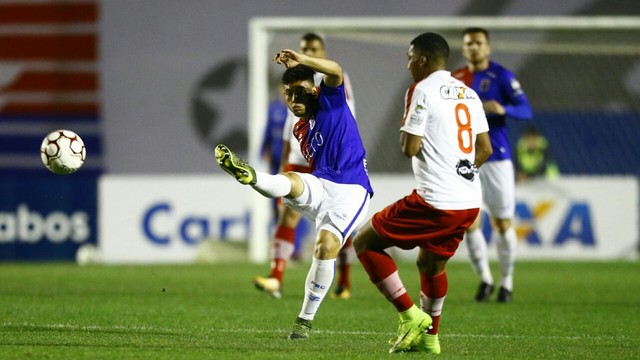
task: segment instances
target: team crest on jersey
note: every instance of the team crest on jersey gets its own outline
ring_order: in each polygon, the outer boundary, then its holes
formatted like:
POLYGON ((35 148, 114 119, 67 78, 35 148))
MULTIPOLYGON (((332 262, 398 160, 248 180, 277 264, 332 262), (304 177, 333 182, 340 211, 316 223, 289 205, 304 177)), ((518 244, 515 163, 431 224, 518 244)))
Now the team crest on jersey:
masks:
POLYGON ((491 84, 491 80, 488 78, 483 78, 480 83, 479 88, 481 92, 485 92, 489 91, 491 84))
POLYGON ((515 95, 519 95, 519 94, 523 93, 521 86, 518 80, 514 78, 513 78, 510 83, 511 86, 515 95))

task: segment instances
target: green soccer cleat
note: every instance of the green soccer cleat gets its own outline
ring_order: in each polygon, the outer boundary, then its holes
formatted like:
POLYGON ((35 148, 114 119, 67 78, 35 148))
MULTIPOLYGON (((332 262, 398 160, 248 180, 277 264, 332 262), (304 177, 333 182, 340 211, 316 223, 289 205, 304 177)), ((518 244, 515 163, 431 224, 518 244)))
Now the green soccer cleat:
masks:
POLYGON ((312 329, 312 324, 310 320, 306 320, 298 317, 295 321, 291 332, 287 339, 296 340, 305 340, 309 338, 308 332, 312 329))
POLYGON ((439 340, 437 334, 431 335, 433 334, 422 333, 414 342, 409 349, 412 351, 424 352, 432 354, 440 354, 441 350, 439 340))
POLYGON ((388 353, 395 353, 409 350, 415 339, 431 326, 432 320, 430 316, 419 309, 414 305, 413 307, 401 314, 401 318, 397 334, 398 334, 395 342, 390 349, 388 353))
POLYGON ((281 299, 282 295, 280 282, 276 278, 264 277, 257 276, 252 280, 257 289, 262 291, 271 296, 277 299, 281 299))
POLYGON ((224 144, 220 144, 215 147, 214 154, 217 162, 221 168, 234 177, 235 177, 238 182, 245 185, 255 185, 256 181, 256 174, 253 168, 248 164, 237 156, 224 144))

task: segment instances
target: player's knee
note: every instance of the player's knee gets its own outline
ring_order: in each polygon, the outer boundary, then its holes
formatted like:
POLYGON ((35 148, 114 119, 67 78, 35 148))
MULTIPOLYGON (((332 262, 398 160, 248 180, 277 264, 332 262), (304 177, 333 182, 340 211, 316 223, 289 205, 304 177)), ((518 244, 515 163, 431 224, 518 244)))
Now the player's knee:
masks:
POLYGON ((315 245, 314 250, 314 256, 318 259, 324 260, 336 258, 340 250, 340 240, 337 236, 330 232, 326 230, 321 230, 315 245))
POLYGON ((281 174, 285 176, 291 181, 291 189, 289 193, 286 197, 293 199, 299 197, 303 193, 304 189, 304 182, 301 177, 297 173, 293 172, 287 172, 281 174))
POLYGON ((315 244, 314 253, 314 257, 321 260, 325 260, 332 259, 336 258, 339 252, 339 248, 340 247, 328 242, 319 242, 315 244))
POLYGON ((512 223, 511 219, 495 219, 494 222, 497 231, 501 234, 503 234, 507 232, 510 228, 512 223))
POLYGON ((357 254, 359 254, 366 250, 368 247, 371 236, 372 231, 373 231, 370 225, 370 222, 367 222, 356 234, 352 241, 353 246, 357 254))

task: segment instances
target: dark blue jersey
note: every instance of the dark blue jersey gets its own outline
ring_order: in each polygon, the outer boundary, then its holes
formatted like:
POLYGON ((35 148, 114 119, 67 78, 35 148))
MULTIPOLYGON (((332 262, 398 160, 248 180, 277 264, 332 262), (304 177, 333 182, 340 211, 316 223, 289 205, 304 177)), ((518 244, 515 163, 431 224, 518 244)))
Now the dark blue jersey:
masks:
POLYGON ((327 87, 323 82, 320 87, 320 93, 318 98, 319 106, 318 111, 309 119, 301 119, 294 128, 294 134, 300 143, 302 153, 309 163, 312 175, 342 184, 358 184, 362 186, 373 196, 373 191, 368 176, 366 167, 365 150, 353 115, 347 103, 345 95, 344 84, 336 87, 327 87))
POLYGON ((531 106, 514 74, 502 66, 494 62, 490 62, 487 69, 473 73, 469 71, 467 67, 459 69, 452 73, 452 76, 460 80, 475 90, 483 102, 494 100, 501 104, 505 109, 506 115, 487 114, 487 118, 489 126, 489 135, 493 149, 493 153, 487 161, 511 159, 511 149, 508 138, 508 130, 506 124, 507 117, 519 120, 530 120, 532 117, 532 110, 531 106))

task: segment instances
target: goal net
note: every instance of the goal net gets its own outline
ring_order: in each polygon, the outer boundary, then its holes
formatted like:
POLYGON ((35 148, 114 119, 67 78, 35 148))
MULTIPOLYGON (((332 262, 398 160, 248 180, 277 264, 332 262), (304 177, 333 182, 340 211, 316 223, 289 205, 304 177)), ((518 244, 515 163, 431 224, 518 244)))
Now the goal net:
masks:
MULTIPOLYGON (((413 18, 281 18, 253 18, 249 25, 249 160, 259 164, 259 150, 265 124, 268 101, 276 96, 277 82, 284 69, 270 60, 282 48, 297 49, 301 35, 311 31, 326 37, 328 57, 338 61, 351 78, 356 104, 358 125, 366 148, 370 174, 383 173, 411 173, 411 166, 398 149, 399 126, 403 111, 403 96, 412 80, 407 69, 406 52, 410 41, 420 33, 428 31, 438 32, 446 38, 451 48, 449 71, 465 65, 461 52, 462 28, 479 26, 490 30, 492 59, 515 72, 534 109, 534 124, 548 139, 555 159, 562 173, 578 175, 597 174, 640 174, 640 170, 628 166, 640 153, 640 72, 640 17, 435 17, 413 18)), ((263 262, 268 258, 270 209, 268 201, 256 194, 252 215, 252 234, 249 243, 249 254, 252 261, 263 262)), ((527 124, 513 121, 510 124, 512 145, 527 124)))

